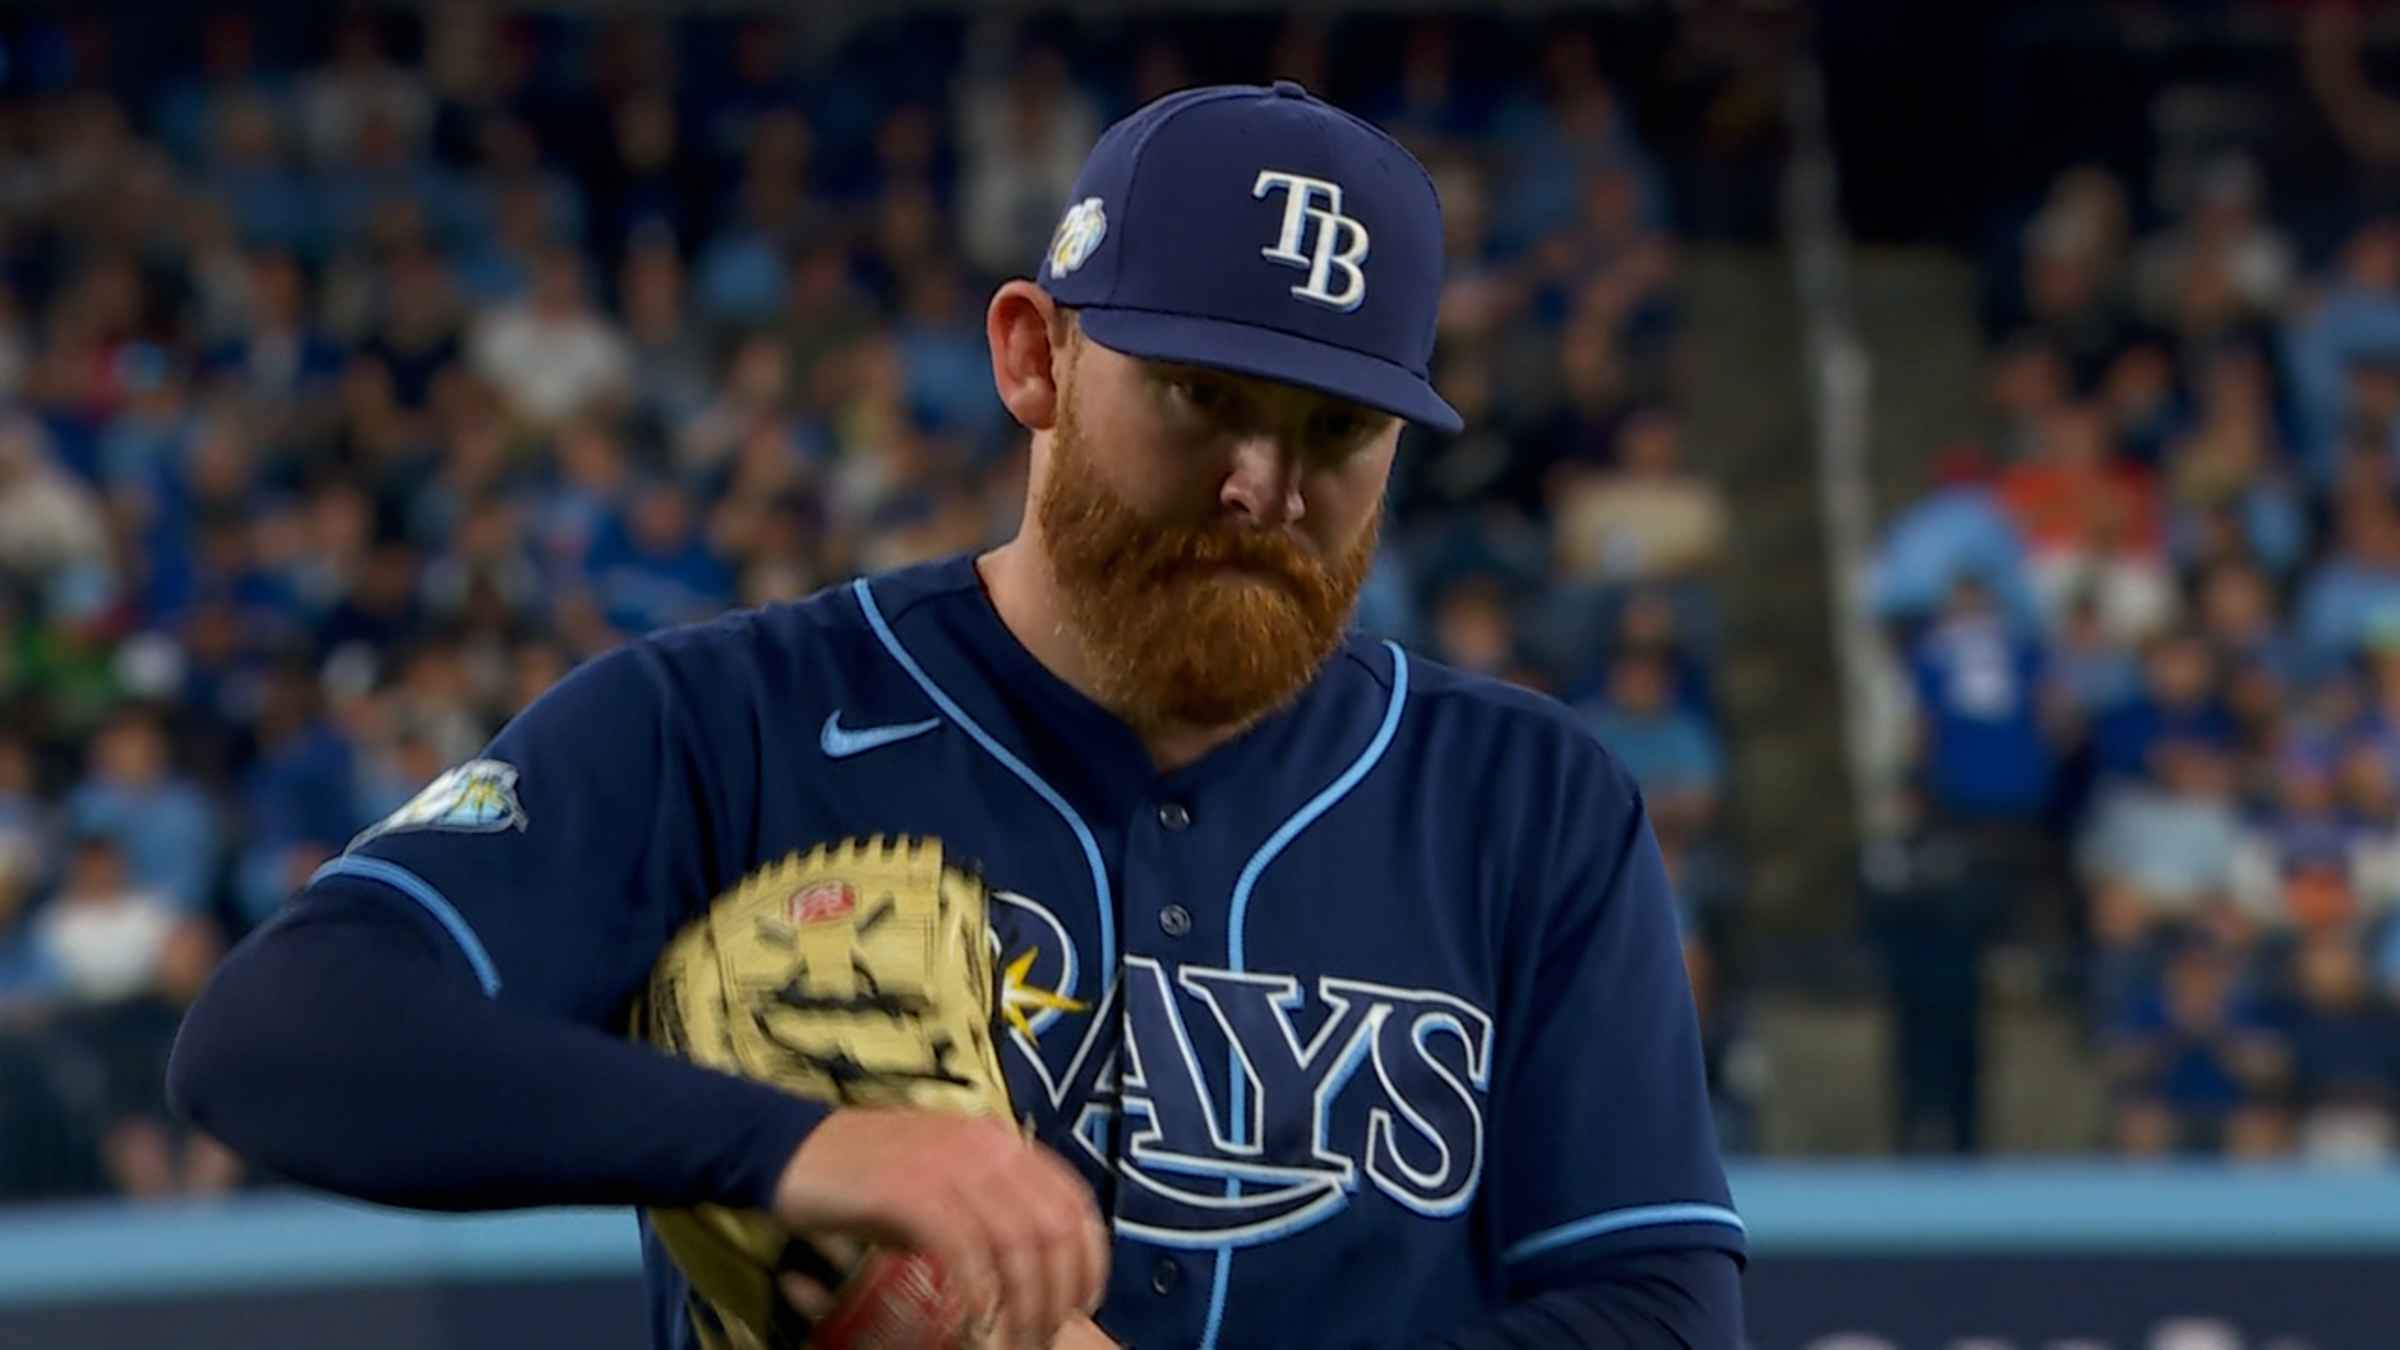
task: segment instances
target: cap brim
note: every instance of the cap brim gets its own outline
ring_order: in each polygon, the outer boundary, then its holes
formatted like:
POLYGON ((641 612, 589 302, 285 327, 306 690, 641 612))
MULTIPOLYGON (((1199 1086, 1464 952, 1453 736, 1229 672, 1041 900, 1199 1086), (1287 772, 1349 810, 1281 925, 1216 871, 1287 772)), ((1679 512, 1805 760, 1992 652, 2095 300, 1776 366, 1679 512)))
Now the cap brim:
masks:
POLYGON ((1222 320, 1136 309, 1089 306, 1076 309, 1083 331, 1101 345, 1128 356, 1195 365, 1290 384, 1351 401, 1445 432, 1458 432, 1464 424, 1459 414, 1421 377, 1388 361, 1276 330, 1222 320))

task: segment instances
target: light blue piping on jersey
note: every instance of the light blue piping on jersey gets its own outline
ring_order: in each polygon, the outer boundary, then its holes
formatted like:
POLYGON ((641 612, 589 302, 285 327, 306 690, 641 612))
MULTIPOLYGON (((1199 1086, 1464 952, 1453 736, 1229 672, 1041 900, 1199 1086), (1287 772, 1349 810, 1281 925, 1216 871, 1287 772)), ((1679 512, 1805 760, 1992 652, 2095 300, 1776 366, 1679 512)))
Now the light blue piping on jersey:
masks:
POLYGON ((907 651, 884 619, 864 577, 854 580, 851 587, 871 627, 885 649, 937 707, 999 763, 1027 785, 1067 823, 1084 853, 1094 885, 1100 936, 1099 980, 1104 994, 1113 981, 1115 966, 1113 943, 1114 902, 1105 867, 1094 836, 1075 810, 1037 773, 991 736, 933 681, 907 651))
MULTIPOLYGON (((1351 791, 1377 765, 1392 741, 1406 700, 1409 669, 1404 651, 1396 642, 1384 642, 1393 659, 1392 687, 1385 715, 1373 739, 1344 773, 1297 811, 1260 846, 1239 875, 1233 894, 1228 925, 1229 970, 1238 973, 1245 971, 1244 920, 1254 888, 1265 869, 1291 841, 1351 791)), ((1228 1291, 1233 1246, 1219 1246, 1209 1309, 1199 1350, 1215 1350, 1228 1291)), ((1235 1144, 1246 1143, 1246 1078, 1237 1052, 1228 1051, 1231 1110, 1227 1124, 1235 1144)), ((1228 1178, 1225 1193, 1230 1198, 1239 1194, 1240 1180, 1228 1178)))
POLYGON ((1737 1213, 1721 1206, 1691 1203, 1640 1206, 1608 1211, 1551 1228, 1511 1245, 1500 1255, 1503 1263, 1517 1262, 1594 1237, 1634 1228, 1686 1223, 1707 1223, 1727 1225, 1746 1234, 1746 1225, 1737 1213))
POLYGON ((320 866, 310 877, 310 886, 330 877, 349 876, 376 881, 407 896, 433 916, 449 933, 466 957, 486 997, 495 997, 502 985, 494 963, 470 924, 440 891, 411 870, 386 860, 355 855, 342 855, 320 866))

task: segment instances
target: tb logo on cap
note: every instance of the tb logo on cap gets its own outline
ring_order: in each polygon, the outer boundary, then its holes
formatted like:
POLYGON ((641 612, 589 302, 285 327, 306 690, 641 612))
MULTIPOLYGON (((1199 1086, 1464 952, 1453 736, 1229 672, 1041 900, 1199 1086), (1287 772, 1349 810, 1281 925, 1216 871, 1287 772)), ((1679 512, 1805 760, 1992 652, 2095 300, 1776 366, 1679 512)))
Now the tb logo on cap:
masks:
POLYGON ((1289 288, 1300 299, 1343 312, 1355 310, 1363 301, 1367 285, 1360 264, 1367 256, 1370 242, 1367 229, 1360 220, 1342 214, 1342 187, 1329 181, 1280 171, 1262 170, 1253 185, 1253 199, 1265 199, 1270 191, 1280 190, 1286 193, 1278 243, 1261 251, 1263 257, 1281 264, 1309 269, 1308 283, 1289 288), (1299 252, 1304 228, 1312 220, 1317 226, 1312 253, 1299 252), (1343 287, 1338 293, 1327 288, 1336 268, 1343 274, 1343 287), (1321 207, 1311 204, 1320 199, 1326 203, 1321 207))

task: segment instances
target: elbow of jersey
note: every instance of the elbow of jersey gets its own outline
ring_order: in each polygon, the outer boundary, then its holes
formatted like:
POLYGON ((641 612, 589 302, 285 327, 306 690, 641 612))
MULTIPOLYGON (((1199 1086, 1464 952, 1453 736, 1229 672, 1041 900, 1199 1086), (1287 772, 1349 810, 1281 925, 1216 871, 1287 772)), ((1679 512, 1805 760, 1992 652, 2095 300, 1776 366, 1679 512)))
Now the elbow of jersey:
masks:
POLYGON ((173 1042, 166 1072, 166 1098, 170 1109, 182 1122, 222 1140, 222 1108, 227 1100, 234 1067, 218 1049, 225 1037, 217 1030, 209 998, 205 997, 188 1012, 173 1042))
POLYGON ((288 1003, 279 1010, 274 990, 257 988, 260 972, 237 961, 221 966, 183 1020, 170 1051, 164 1083, 167 1106, 181 1121, 256 1162, 255 1149, 273 1131, 264 1114, 278 1110, 279 1097, 306 1089, 319 1075, 294 1076, 287 1071, 294 1056, 278 1053, 274 1031, 279 1019, 291 1015, 288 1003))

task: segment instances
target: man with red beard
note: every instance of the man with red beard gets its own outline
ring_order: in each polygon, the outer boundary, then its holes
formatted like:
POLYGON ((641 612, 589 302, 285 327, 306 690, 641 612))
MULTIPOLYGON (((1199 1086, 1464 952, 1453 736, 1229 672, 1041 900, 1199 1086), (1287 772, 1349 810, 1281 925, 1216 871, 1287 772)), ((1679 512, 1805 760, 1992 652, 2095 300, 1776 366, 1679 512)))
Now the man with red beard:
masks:
MULTIPOLYGON (((651 636, 590 663, 320 872, 296 905, 233 957, 185 1026, 172 1084, 194 1122, 287 1176, 373 1200, 438 1207, 720 1204, 930 1253, 991 1316, 992 1343, 1010 1345, 1736 1347, 1743 1238, 1716 1155, 1672 901, 1639 791, 1559 705, 1347 634, 1403 421, 1460 425, 1426 380, 1441 280, 1440 206, 1420 165, 1375 128, 1283 83, 1169 94, 1110 129, 1095 147, 1035 276, 1001 287, 986 313, 996 391, 1033 442, 1027 513, 1017 538, 990 552, 863 579, 809 600, 651 636), (935 838, 991 884, 1010 1096, 1026 1127, 805 1103, 611 1037, 664 943, 697 908, 774 860, 836 840, 935 838)), ((645 1229, 654 1346, 700 1342, 683 1277, 645 1229)), ((827 1291, 794 1276, 784 1290, 810 1316, 827 1291)))

